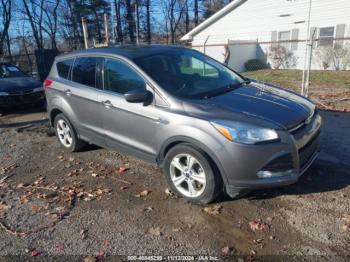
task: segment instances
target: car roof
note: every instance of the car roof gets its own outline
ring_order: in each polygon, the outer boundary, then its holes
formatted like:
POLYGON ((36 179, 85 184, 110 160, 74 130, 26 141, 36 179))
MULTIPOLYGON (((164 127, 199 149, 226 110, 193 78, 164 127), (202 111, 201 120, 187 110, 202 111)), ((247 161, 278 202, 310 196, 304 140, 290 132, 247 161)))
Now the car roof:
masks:
POLYGON ((57 57, 62 58, 66 56, 78 56, 81 54, 115 54, 132 60, 136 59, 140 57, 148 56, 162 52, 176 50, 186 49, 185 47, 170 45, 122 45, 124 46, 113 47, 99 48, 95 48, 77 51, 65 54, 62 54, 57 57))

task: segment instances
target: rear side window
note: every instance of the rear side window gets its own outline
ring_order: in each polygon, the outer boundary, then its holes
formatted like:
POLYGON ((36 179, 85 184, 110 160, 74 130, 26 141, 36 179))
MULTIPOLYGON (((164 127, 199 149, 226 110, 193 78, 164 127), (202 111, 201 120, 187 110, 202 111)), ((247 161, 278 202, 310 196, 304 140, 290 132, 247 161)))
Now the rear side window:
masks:
POLYGON ((70 60, 65 60, 57 63, 57 68, 58 74, 61 78, 68 79, 69 79, 69 74, 71 66, 73 65, 74 59, 68 59, 70 60))
POLYGON ((142 77, 131 68, 125 64, 116 60, 106 59, 104 69, 104 89, 116 93, 120 94, 124 94, 131 90, 140 89, 146 89, 146 84, 142 77))
POLYGON ((76 58, 76 59, 74 63, 72 74, 72 81, 91 87, 96 87, 96 70, 98 59, 99 58, 86 57, 82 57, 84 58, 76 58))

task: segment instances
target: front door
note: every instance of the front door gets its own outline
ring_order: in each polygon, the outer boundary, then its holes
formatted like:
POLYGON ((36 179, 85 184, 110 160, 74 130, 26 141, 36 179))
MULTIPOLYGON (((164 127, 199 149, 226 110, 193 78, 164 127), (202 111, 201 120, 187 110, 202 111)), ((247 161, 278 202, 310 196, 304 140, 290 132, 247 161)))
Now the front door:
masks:
POLYGON ((158 119, 157 110, 152 102, 147 104, 141 103, 130 103, 125 100, 124 94, 131 90, 138 89, 147 89, 153 93, 155 92, 146 83, 143 77, 130 66, 123 61, 115 59, 106 58, 104 61, 104 68, 103 73, 104 77, 104 91, 100 92, 99 99, 100 103, 104 105, 102 112, 102 119, 105 132, 105 142, 107 146, 113 148, 149 161, 155 161, 156 155, 156 149, 154 139, 158 124, 158 119))

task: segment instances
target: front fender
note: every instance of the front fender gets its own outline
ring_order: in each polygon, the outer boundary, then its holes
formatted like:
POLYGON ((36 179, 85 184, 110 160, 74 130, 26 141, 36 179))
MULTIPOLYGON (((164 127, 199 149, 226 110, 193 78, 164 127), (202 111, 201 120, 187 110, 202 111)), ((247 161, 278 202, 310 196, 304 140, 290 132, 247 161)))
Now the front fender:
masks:
POLYGON ((228 181, 224 170, 218 157, 224 148, 222 145, 220 140, 215 138, 218 137, 191 126, 177 126, 176 129, 171 129, 172 133, 175 130, 176 134, 174 134, 170 137, 165 140, 161 146, 159 151, 158 160, 159 165, 162 166, 165 157, 167 152, 174 146, 181 143, 187 143, 201 150, 207 154, 211 159, 214 163, 218 169, 225 184, 228 181), (187 134, 196 134, 192 136, 196 138, 194 138, 184 135, 187 134))

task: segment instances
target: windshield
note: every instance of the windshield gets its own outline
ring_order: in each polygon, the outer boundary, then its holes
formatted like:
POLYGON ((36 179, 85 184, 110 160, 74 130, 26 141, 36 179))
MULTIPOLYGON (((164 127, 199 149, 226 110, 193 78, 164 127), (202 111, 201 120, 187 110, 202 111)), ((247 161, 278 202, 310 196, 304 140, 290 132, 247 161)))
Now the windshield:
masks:
POLYGON ((17 67, 13 65, 7 64, 0 64, 0 78, 9 78, 22 77, 26 77, 28 76, 24 73, 17 67))
POLYGON ((165 51, 149 56, 136 58, 135 63, 140 67, 156 82, 164 89, 173 95, 184 98, 197 99, 201 99, 222 94, 245 82, 241 77, 218 62, 197 51, 184 49, 174 49, 165 51))

